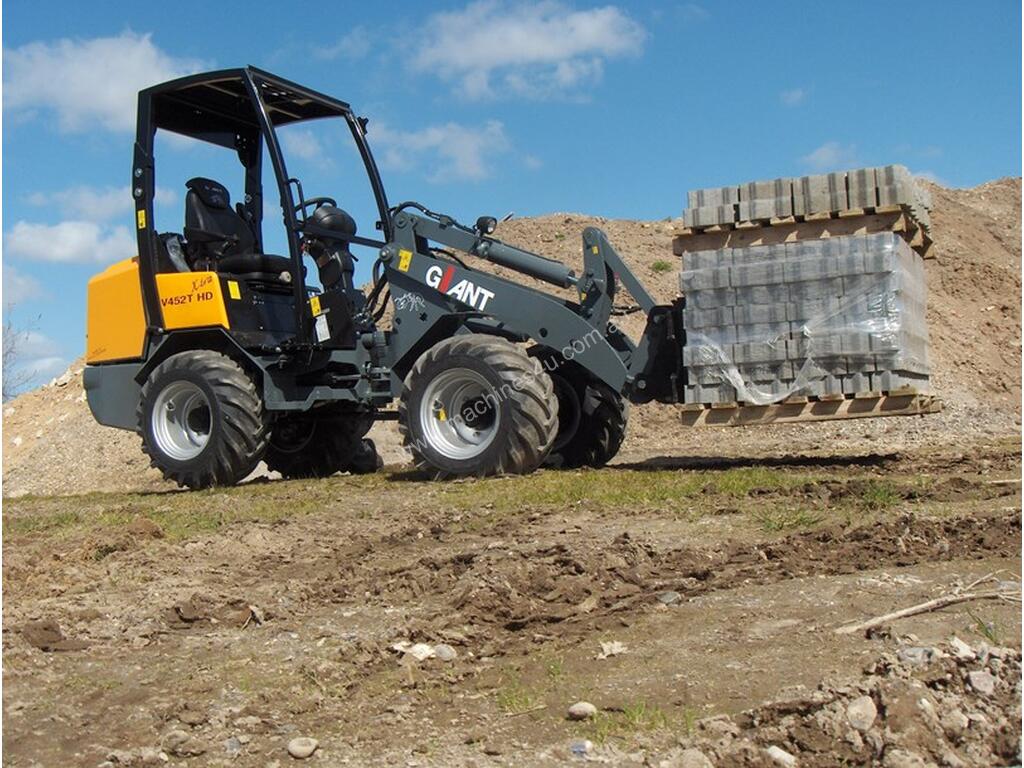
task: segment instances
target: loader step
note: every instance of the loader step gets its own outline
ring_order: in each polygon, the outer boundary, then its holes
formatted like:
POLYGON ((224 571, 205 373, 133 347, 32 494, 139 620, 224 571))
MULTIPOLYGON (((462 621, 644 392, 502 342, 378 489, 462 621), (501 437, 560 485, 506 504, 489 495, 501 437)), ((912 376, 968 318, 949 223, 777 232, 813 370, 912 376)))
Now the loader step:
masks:
POLYGON ((831 396, 806 398, 792 398, 786 401, 769 405, 753 405, 737 403, 707 405, 689 404, 680 407, 683 426, 695 427, 716 426, 747 426, 763 424, 805 422, 890 416, 909 416, 939 413, 943 406, 941 399, 933 395, 919 394, 910 387, 886 393, 866 393, 840 398, 831 396))

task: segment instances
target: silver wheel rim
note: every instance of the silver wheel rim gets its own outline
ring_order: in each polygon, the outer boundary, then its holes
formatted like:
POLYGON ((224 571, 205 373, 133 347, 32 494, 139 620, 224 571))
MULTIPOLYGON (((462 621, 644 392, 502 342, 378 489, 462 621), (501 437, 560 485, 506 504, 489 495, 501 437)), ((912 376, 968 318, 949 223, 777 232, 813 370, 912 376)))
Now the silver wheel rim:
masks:
POLYGON ((156 399, 151 418, 152 433, 156 444, 160 451, 170 458, 179 461, 187 461, 195 458, 201 453, 209 441, 211 424, 211 413, 209 400, 199 386, 189 381, 175 381, 163 388, 156 399))
POLYGON ((442 372, 432 379, 426 387, 419 409, 420 422, 423 427, 425 442, 433 449, 447 458, 457 460, 470 460, 482 454, 494 440, 501 422, 500 408, 492 386, 484 376, 469 368, 453 368, 442 372))

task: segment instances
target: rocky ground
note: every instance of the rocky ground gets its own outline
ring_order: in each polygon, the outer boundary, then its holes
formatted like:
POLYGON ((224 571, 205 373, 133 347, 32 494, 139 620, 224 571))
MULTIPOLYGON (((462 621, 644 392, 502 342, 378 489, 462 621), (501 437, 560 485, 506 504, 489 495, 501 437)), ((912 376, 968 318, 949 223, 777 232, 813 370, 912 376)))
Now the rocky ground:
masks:
POLYGON ((200 493, 116 493, 8 499, 4 507, 4 762, 10 766, 174 764, 260 766, 291 764, 288 747, 298 736, 317 740, 312 765, 555 765, 577 758, 617 765, 829 765, 1002 765, 1020 758, 1020 454, 1015 440, 903 452, 715 462, 665 470, 638 463, 586 472, 545 471, 531 477, 435 484, 400 471, 311 482, 271 482, 200 493), (852 633, 835 631, 880 614, 963 593, 983 596, 852 633), (568 720, 569 707, 582 701, 584 720, 568 720))

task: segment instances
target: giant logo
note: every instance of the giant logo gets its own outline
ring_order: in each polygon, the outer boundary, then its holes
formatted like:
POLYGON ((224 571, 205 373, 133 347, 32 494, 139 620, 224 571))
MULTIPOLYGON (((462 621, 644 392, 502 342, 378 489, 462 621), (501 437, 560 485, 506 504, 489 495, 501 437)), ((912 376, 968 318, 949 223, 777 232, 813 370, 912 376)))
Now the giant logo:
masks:
POLYGON ((484 310, 489 300, 495 296, 494 292, 475 284, 467 279, 461 279, 456 285, 452 285, 455 273, 455 266, 448 266, 446 270, 436 264, 427 269, 425 276, 426 281, 429 286, 461 302, 480 310, 484 310))

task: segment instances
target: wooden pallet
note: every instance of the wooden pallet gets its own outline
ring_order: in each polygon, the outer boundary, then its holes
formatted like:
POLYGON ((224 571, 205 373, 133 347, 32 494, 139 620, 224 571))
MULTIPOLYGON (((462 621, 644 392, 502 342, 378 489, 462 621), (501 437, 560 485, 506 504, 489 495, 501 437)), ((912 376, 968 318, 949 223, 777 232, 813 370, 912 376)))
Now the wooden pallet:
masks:
POLYGON ((932 241, 927 232, 900 206, 887 206, 870 209, 858 209, 835 214, 815 214, 797 217, 786 217, 762 223, 748 222, 749 226, 722 225, 697 231, 691 228, 677 228, 673 240, 673 250, 676 255, 691 252, 774 244, 788 242, 891 231, 900 234, 916 252, 924 258, 929 258, 932 241))
POLYGON ((680 407, 683 425, 693 427, 716 426, 746 426, 775 423, 801 423, 842 419, 935 414, 942 410, 942 401, 938 397, 918 393, 910 387, 891 393, 859 393, 853 396, 819 398, 795 397, 780 403, 760 406, 738 403, 687 404, 680 407))

